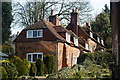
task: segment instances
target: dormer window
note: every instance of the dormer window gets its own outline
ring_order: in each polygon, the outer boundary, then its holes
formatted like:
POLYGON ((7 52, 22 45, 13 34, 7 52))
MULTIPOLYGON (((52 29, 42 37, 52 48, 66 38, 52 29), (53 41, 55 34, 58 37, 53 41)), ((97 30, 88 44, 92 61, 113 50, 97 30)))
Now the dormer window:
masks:
POLYGON ((93 34, 94 33, 90 32, 90 37, 93 38, 93 34))
POLYGON ((70 42, 70 37, 71 37, 70 33, 67 32, 66 35, 66 41, 69 42, 70 42))
POLYGON ((97 37, 97 40, 100 44, 100 39, 101 38, 97 37))
POLYGON ((101 42, 103 46, 104 44, 104 42, 101 38, 101 42))
POLYGON ((28 30, 27 33, 27 38, 38 38, 43 37, 43 30, 41 29, 39 30, 28 30))
POLYGON ((78 45, 78 38, 76 37, 74 37, 74 43, 77 47, 78 45))

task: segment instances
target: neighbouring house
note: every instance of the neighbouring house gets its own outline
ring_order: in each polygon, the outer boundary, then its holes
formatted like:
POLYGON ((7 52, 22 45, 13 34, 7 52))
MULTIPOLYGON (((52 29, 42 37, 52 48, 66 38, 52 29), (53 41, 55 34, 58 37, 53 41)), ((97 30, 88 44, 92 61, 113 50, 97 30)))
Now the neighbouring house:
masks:
POLYGON ((49 21, 45 21, 44 19, 41 19, 37 22, 27 27, 21 31, 21 32, 15 40, 14 39, 16 49, 15 50, 16 55, 24 59, 24 58, 28 59, 29 62, 35 62, 37 58, 39 58, 43 59, 43 55, 47 55, 48 54, 56 56, 56 60, 57 70, 59 70, 64 67, 67 66, 71 67, 76 64, 77 64, 77 59, 80 55, 81 52, 92 52, 96 50, 104 50, 104 44, 103 40, 90 29, 90 27, 89 23, 86 23, 86 28, 84 28, 79 25, 78 24, 78 12, 77 7, 74 13, 73 11, 71 14, 71 20, 67 27, 66 28, 59 24, 59 19, 57 15, 53 15, 53 10, 51 10, 51 16, 49 16, 49 21))

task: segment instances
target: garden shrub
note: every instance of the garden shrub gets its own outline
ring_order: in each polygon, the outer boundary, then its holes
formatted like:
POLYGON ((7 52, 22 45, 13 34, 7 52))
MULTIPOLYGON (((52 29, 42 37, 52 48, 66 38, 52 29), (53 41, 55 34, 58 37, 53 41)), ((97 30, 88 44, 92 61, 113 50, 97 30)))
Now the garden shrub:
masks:
POLYGON ((16 66, 16 67, 18 71, 18 76, 24 76, 22 75, 27 76, 29 75, 29 69, 28 65, 29 65, 27 61, 28 60, 24 60, 24 61, 19 57, 15 56, 14 55, 12 59, 9 60, 16 66))
POLYGON ((27 70, 26 74, 27 73, 28 76, 29 74, 31 64, 29 63, 27 59, 23 59, 24 64, 25 64, 27 68, 26 72, 27 70))
POLYGON ((39 76, 45 75, 44 74, 44 63, 41 59, 37 59, 36 62, 37 74, 39 76))
POLYGON ((8 44, 4 44, 0 46, 2 48, 2 52, 5 53, 13 53, 14 52, 13 48, 9 45, 8 44))
POLYGON ((55 63, 56 59, 55 61, 55 56, 51 55, 45 55, 44 58, 45 69, 45 73, 51 74, 49 73, 54 73, 56 69, 56 63, 55 65, 56 61, 55 63))
POLYGON ((29 75, 32 76, 36 76, 37 70, 35 63, 30 63, 31 65, 29 75))
POLYGON ((5 69, 5 68, 1 66, 0 69, 2 73, 2 80, 8 80, 8 74, 5 69))
POLYGON ((8 78, 15 79, 13 78, 17 78, 18 74, 18 72, 15 65, 9 61, 7 60, 5 61, 4 62, 3 60, 2 65, 5 69, 8 74, 8 78))
POLYGON ((57 78, 61 79, 66 78, 73 78, 73 76, 71 75, 75 74, 76 71, 78 71, 78 65, 75 65, 75 66, 71 68, 67 67, 65 67, 58 71, 59 72, 55 74, 55 73, 49 75, 47 78, 57 78))

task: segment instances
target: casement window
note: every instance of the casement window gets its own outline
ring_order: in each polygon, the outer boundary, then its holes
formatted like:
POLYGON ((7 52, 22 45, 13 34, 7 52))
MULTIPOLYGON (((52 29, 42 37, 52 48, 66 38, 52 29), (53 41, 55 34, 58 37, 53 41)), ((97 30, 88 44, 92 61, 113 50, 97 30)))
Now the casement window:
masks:
POLYGON ((91 46, 90 48, 90 52, 93 52, 93 50, 91 46))
POLYGON ((74 37, 74 43, 77 47, 78 45, 78 38, 76 37, 74 37))
POLYGON ((39 58, 43 60, 43 53, 27 53, 26 57, 29 62, 36 62, 36 59, 40 59, 39 58))
POLYGON ((93 38, 93 34, 94 33, 90 32, 90 37, 93 38))
POLYGON ((73 55, 72 58, 72 66, 76 64, 77 64, 77 57, 73 55))
POLYGON ((71 37, 70 33, 67 32, 66 35, 66 41, 69 42, 70 42, 70 37, 71 37))
POLYGON ((27 38, 38 38, 43 37, 43 30, 41 29, 39 30, 28 30, 27 33, 27 38))
POLYGON ((100 44, 100 39, 101 38, 97 37, 97 40, 100 44))
POLYGON ((85 43, 85 48, 88 50, 89 47, 87 43, 85 43))
POLYGON ((101 44, 104 45, 104 42, 101 38, 101 44))

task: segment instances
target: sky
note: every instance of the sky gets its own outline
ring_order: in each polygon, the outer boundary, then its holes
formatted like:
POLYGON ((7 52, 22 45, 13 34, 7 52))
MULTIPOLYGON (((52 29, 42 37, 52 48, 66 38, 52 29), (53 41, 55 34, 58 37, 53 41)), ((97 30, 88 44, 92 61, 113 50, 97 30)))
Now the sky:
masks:
MULTIPOLYGON (((105 4, 107 4, 110 8, 110 0, 87 0, 90 1, 91 4, 93 8, 92 15, 94 17, 102 11, 102 7, 103 9, 105 4)), ((19 32, 23 29, 17 28, 18 29, 12 28, 11 31, 12 29, 12 34, 16 34, 19 30, 19 32)), ((21 1, 22 1, 23 0, 21 0, 21 1)))
POLYGON ((99 14, 102 10, 103 7, 104 9, 104 5, 107 4, 109 7, 110 9, 110 0, 88 0, 90 1, 92 6, 94 10, 91 12, 95 15, 99 14))

